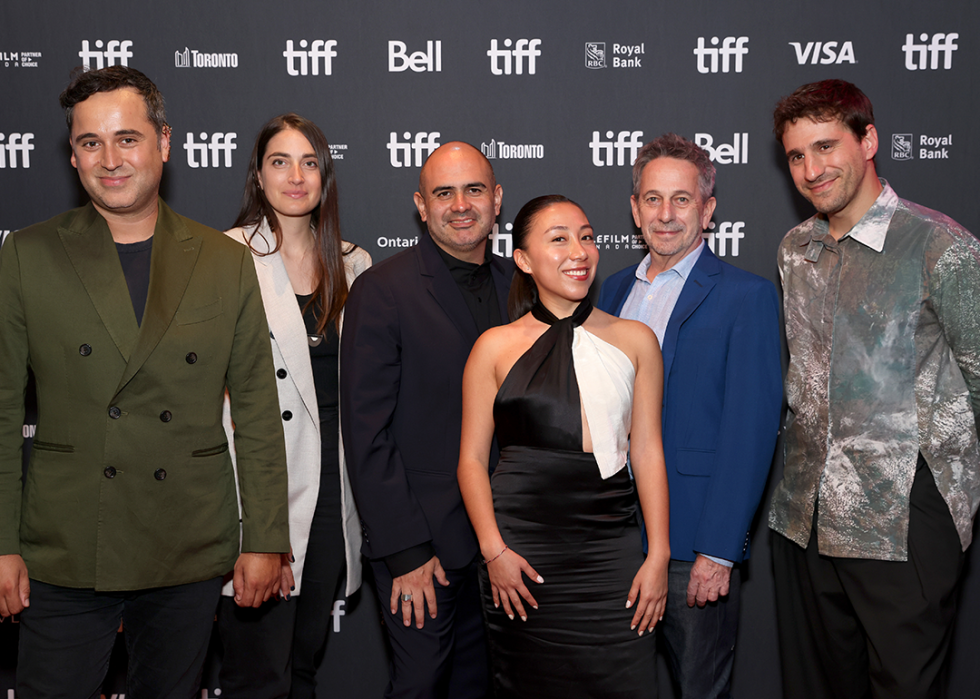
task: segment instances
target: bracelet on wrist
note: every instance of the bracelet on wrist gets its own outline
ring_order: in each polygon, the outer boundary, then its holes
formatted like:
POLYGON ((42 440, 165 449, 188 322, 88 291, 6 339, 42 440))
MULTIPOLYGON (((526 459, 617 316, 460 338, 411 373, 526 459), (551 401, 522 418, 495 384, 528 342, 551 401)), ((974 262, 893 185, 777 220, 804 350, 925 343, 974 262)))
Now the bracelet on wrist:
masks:
POLYGON ((504 545, 503 549, 495 556, 488 560, 484 560, 483 562, 485 565, 490 563, 498 559, 504 552, 508 550, 508 546, 504 545))

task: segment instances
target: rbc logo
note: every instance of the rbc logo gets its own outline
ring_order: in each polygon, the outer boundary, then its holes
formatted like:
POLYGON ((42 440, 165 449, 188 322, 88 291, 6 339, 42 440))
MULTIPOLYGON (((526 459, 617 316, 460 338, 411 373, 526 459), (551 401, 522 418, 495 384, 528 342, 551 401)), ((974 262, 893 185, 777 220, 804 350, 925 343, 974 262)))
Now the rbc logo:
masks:
POLYGON ((201 143, 195 143, 194 134, 188 132, 183 148, 187 151, 187 163, 190 168, 208 168, 208 151, 211 155, 210 167, 221 167, 220 156, 224 152, 224 167, 228 168, 232 167, 232 151, 238 149, 234 141, 237 136, 235 132, 224 133, 215 131, 208 142, 208 133, 200 132, 201 143))
POLYGON ((643 131, 621 131, 616 134, 612 131, 606 131, 605 136, 609 141, 601 141, 599 131, 593 131, 590 146, 592 150, 592 162, 596 167, 613 166, 615 152, 615 165, 621 166, 626 165, 632 165, 642 144, 643 131), (630 155, 628 161, 625 154, 628 150, 630 155), (615 141, 612 140, 615 134, 615 141))
POLYGON ((404 132, 403 137, 407 141, 403 142, 397 141, 397 132, 390 132, 390 139, 387 147, 390 152, 390 163, 392 167, 412 167, 414 153, 414 167, 421 167, 428 156, 441 145, 437 139, 441 136, 440 132, 417 132, 414 136, 409 132, 404 132))
POLYGON ((708 225, 708 229, 702 232, 702 236, 706 241, 710 250, 719 257, 724 257, 728 255, 728 243, 731 242, 731 257, 739 256, 739 241, 744 238, 744 222, 740 221, 732 222, 723 222, 717 228, 712 220, 708 225))
POLYGON ((408 55, 406 43, 399 41, 388 41, 388 72, 402 72, 410 68, 413 72, 441 72, 441 40, 428 40, 426 44, 426 51, 419 51, 408 55))
POLYGON ((607 67, 605 42, 586 42, 585 47, 585 66, 590 69, 601 69, 607 67))
POLYGON ((288 75, 293 76, 319 75, 321 60, 323 67, 323 75, 332 75, 332 58, 337 57, 336 47, 338 42, 334 40, 314 40, 311 45, 306 39, 298 41, 300 49, 294 49, 293 40, 286 40, 286 48, 282 54, 286 59, 288 75), (309 44, 310 50, 305 50, 309 44), (297 70, 297 58, 299 65, 297 70))
POLYGON ((913 139, 911 133, 897 133, 892 135, 891 146, 892 144, 892 159, 900 161, 905 161, 914 159, 913 152, 913 139))
POLYGON ((518 39, 511 50, 512 39, 505 39, 503 43, 504 49, 498 48, 498 39, 492 39, 487 54, 490 58, 492 75, 511 75, 513 66, 513 72, 519 75, 523 74, 525 58, 527 60, 528 74, 533 75, 536 71, 536 57, 540 56, 541 39, 518 39), (504 59, 502 69, 500 59, 504 59))
POLYGON ((799 66, 808 62, 812 65, 822 64, 823 65, 849 63, 856 63, 852 41, 846 41, 841 44, 838 52, 838 41, 829 42, 808 42, 804 45, 800 42, 788 42, 794 48, 799 66))
POLYGON ((128 66, 128 59, 133 57, 131 50, 134 41, 128 40, 112 40, 107 42, 105 51, 101 50, 104 44, 102 40, 95 40, 95 50, 90 50, 89 40, 81 40, 82 47, 78 54, 86 70, 99 69, 110 66, 117 65, 128 66), (90 62, 94 59, 95 65, 90 62))
MULTIPOLYGON (((704 37, 699 37, 697 47, 693 51, 697 58, 697 71, 703 74, 719 72, 719 56, 721 60, 721 73, 728 73, 732 68, 737 74, 743 71, 743 56, 749 52, 747 45, 749 38, 743 37, 725 37, 720 48, 706 48, 704 37), (734 56, 734 62, 730 61, 734 56)), ((712 47, 717 47, 719 43, 719 37, 712 37, 710 41, 712 47)))
POLYGON ((927 59, 929 69, 936 71, 939 67, 939 56, 943 53, 943 69, 949 70, 952 65, 952 52, 958 49, 958 45, 953 43, 958 37, 958 33, 951 33, 947 34, 939 33, 932 35, 931 40, 928 34, 922 33, 919 41, 930 43, 915 44, 913 34, 907 34, 905 43, 902 48, 905 53, 905 68, 910 71, 927 70, 927 59))
POLYGON ((14 169, 18 167, 18 151, 20 155, 21 168, 30 168, 30 159, 29 152, 34 150, 35 146, 30 142, 34 137, 34 133, 11 133, 7 136, 0 132, 0 168, 10 168, 14 169), (7 142, 3 143, 6 137, 7 142))

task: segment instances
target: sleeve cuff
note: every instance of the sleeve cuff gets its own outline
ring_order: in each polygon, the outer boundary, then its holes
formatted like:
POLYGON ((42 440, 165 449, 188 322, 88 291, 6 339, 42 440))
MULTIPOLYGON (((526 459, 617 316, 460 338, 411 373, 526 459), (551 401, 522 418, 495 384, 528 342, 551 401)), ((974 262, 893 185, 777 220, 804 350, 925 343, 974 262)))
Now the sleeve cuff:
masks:
POLYGON ((408 573, 422 566, 435 555, 435 551, 430 540, 421 544, 385 557, 384 561, 390 574, 394 578, 408 573))
POLYGON ((697 554, 700 555, 720 565, 731 568, 734 564, 733 562, 725 559, 720 558, 705 554, 701 554, 697 554))

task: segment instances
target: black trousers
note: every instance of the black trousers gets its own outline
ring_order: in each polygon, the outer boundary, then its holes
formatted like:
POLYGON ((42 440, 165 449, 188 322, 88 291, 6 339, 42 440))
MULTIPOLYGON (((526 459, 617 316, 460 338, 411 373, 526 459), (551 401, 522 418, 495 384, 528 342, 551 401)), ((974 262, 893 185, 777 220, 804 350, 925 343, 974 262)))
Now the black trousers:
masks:
POLYGON ((198 693, 221 584, 219 577, 196 583, 130 592, 97 592, 91 589, 66 588, 31 580, 30 606, 21 613, 16 690, 19 699, 99 699, 120 622, 123 623, 128 656, 127 699, 188 699, 198 693))
POLYGON ((772 534, 773 563, 784 694, 785 699, 886 699, 920 699, 942 697, 943 670, 953 632, 957 588, 964 559, 959 538, 947 506, 936 487, 932 474, 921 456, 911 492, 907 561, 886 561, 829 557, 818 554, 816 526, 805 550, 777 533, 772 534))

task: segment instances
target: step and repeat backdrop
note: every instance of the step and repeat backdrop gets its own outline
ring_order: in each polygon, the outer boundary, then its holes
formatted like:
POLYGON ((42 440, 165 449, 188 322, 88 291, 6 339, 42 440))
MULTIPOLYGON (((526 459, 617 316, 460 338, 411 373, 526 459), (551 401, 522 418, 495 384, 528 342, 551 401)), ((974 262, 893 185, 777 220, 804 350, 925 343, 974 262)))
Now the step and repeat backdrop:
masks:
MULTIPOLYGON (((671 130, 704 146, 717 166, 716 215, 704 238, 724 260, 778 282, 773 256, 783 234, 813 211, 792 186, 781 150, 771 134, 774 102, 803 83, 836 76, 858 84, 874 102, 880 139, 877 168, 901 196, 950 215, 975 233, 980 231, 980 197, 976 196, 980 101, 980 10, 964 0, 930 2, 828 0, 820 4, 742 0, 738 2, 638 0, 459 3, 440 0, 394 1, 195 2, 137 3, 59 1, 4 4, 0 9, 0 237, 86 201, 70 162, 67 133, 57 99, 73 67, 124 64, 144 71, 164 92, 173 135, 171 161, 165 167, 162 194, 177 211, 219 229, 229 228, 238 210, 252 143, 261 124, 277 114, 293 110, 317 122, 330 140, 337 171, 343 234, 380 260, 414 243, 422 229, 412 201, 421 163, 439 144, 460 139, 479 147, 492 163, 505 197, 493 240, 494 253, 511 254, 511 222, 524 201, 541 194, 562 193, 582 204, 596 230, 602 278, 642 258, 646 249, 630 215, 631 164, 642 143, 671 130)), ((386 682, 387 653, 373 589, 369 582, 358 594, 333 603, 333 631, 320 675, 327 697, 378 697, 386 682)), ((781 696, 767 532, 762 517, 754 530, 754 557, 745 567, 741 626, 734 681, 736 695, 763 699, 781 696)), ((950 678, 949 697, 975 697, 980 683, 980 576, 968 559, 950 678)), ((14 699, 17 620, 0 623, 0 697, 14 699)), ((106 697, 124 694, 125 655, 120 648, 105 687, 106 697)), ((220 649, 214 648, 200 696, 217 698, 220 649)), ((36 425, 32 406, 22 431, 28 448, 36 425)), ((660 696, 672 696, 665 671, 660 696)), ((782 471, 777 457, 769 488, 782 471)))

